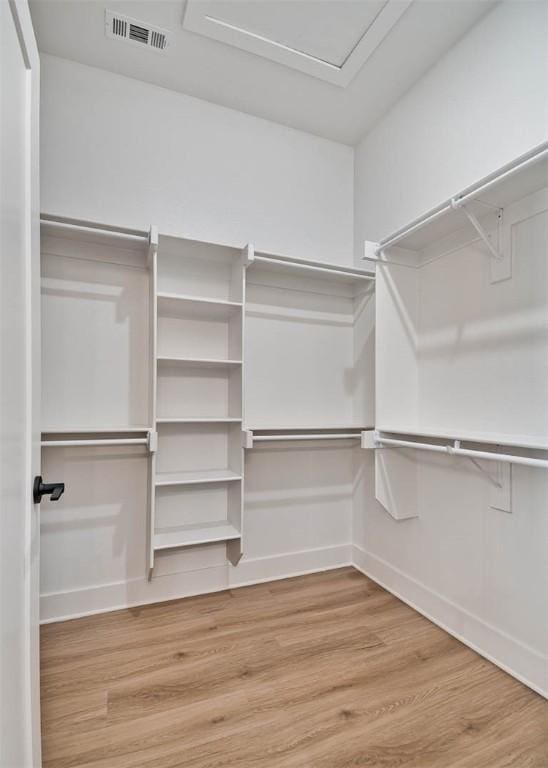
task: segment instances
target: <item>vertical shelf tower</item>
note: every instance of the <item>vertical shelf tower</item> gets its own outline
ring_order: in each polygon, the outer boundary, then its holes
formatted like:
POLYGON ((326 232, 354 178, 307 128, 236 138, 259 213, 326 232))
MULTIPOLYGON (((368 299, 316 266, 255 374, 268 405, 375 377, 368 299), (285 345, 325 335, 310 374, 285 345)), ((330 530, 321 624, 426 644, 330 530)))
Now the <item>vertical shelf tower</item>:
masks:
POLYGON ((152 456, 150 513, 149 576, 153 570, 155 553, 162 550, 175 550, 199 544, 226 542, 228 560, 235 566, 242 556, 244 459, 241 438, 243 411, 243 328, 245 288, 244 269, 246 256, 236 249, 160 235, 157 252, 151 255, 152 324, 154 364, 152 368, 153 428, 158 434, 157 452, 152 456))

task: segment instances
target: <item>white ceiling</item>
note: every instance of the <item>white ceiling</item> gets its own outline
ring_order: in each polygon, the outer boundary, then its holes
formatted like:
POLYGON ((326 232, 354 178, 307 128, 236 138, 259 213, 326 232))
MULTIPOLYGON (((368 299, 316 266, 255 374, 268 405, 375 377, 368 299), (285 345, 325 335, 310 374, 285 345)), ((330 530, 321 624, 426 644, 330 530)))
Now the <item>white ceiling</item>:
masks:
MULTIPOLYGON (((493 6, 495 0, 414 0, 346 88, 334 85, 249 52, 183 29, 184 1, 174 0, 30 0, 31 11, 39 47, 41 51, 142 80, 341 142, 355 144, 399 97, 476 22, 493 6), (173 32, 172 43, 164 54, 105 37, 104 9, 113 10, 173 32)), ((223 0, 227 21, 339 66, 384 3, 375 0, 223 0)))

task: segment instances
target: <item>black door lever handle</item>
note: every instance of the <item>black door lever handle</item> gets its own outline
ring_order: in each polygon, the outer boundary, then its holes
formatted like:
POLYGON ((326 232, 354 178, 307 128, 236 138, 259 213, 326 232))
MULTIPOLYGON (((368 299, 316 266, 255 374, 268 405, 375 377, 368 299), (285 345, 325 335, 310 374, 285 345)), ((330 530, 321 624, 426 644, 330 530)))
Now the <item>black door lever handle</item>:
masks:
POLYGON ((34 480, 33 491, 33 498, 35 503, 40 503, 43 495, 50 495, 50 501, 57 501, 65 491, 65 483, 43 483, 41 476, 36 476, 34 480))

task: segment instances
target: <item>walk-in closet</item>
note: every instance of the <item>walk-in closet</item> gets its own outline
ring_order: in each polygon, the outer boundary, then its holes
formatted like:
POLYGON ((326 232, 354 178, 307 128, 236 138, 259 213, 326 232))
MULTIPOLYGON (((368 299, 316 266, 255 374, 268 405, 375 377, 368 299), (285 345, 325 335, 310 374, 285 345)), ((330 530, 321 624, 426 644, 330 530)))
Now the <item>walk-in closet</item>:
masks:
POLYGON ((0 768, 542 768, 548 765, 548 8, 543 0, 222 0, 5 0, 1 12, 0 483, 0 768))

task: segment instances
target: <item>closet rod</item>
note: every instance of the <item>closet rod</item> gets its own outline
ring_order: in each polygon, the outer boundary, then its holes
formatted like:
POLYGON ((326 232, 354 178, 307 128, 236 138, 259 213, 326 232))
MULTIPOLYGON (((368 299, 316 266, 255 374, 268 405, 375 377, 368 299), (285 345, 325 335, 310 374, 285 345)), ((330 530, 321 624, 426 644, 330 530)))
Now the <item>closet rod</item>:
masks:
POLYGON ((361 433, 341 433, 323 434, 293 434, 281 435, 277 434, 271 435, 253 435, 253 442, 262 441, 281 441, 310 440, 357 439, 361 439, 361 433))
POLYGON ((42 447, 64 447, 87 446, 103 446, 126 445, 149 445, 149 438, 114 438, 112 439, 81 439, 69 440, 48 440, 40 442, 42 447))
POLYGON ((379 241, 376 249, 377 253, 386 248, 392 246, 417 230, 444 214, 454 210, 453 200, 459 205, 469 201, 514 173, 548 157, 548 151, 545 144, 538 148, 528 155, 523 156, 507 166, 491 178, 477 184, 468 191, 456 195, 427 214, 414 220, 407 226, 397 231, 391 236, 379 241))
POLYGON ((333 268, 329 266, 318 266, 314 264, 309 264, 287 259, 279 259, 275 257, 256 255, 253 262, 262 262, 314 271, 332 275, 343 276, 352 279, 361 279, 369 281, 375 281, 375 276, 366 273, 362 271, 354 270, 350 270, 346 271, 342 269, 333 268))
POLYGON ((456 439, 452 445, 440 445, 416 442, 375 436, 375 447, 381 448, 386 447, 413 448, 412 449, 448 454, 471 458, 502 462, 542 468, 548 468, 548 460, 538 459, 516 455, 482 451, 471 449, 464 449, 460 447, 460 441, 456 439))
POLYGON ((148 233, 138 234, 134 231, 126 231, 122 229, 110 229, 106 227, 94 226, 67 222, 63 222, 54 220, 40 218, 40 224, 53 226, 70 231, 76 230, 81 232, 107 235, 112 237, 121 239, 125 241, 136 242, 145 244, 149 242, 149 237, 148 233))

